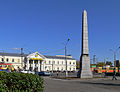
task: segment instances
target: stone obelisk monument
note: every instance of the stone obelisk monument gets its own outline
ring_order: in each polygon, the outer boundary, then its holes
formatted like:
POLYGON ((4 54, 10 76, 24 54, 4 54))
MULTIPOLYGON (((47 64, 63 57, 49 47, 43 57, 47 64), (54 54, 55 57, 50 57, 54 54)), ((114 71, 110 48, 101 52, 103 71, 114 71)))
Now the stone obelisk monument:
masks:
POLYGON ((88 30, 87 17, 87 13, 85 9, 82 16, 82 50, 80 60, 80 68, 79 72, 78 77, 83 78, 92 78, 93 77, 90 67, 90 58, 89 54, 88 39, 88 30))

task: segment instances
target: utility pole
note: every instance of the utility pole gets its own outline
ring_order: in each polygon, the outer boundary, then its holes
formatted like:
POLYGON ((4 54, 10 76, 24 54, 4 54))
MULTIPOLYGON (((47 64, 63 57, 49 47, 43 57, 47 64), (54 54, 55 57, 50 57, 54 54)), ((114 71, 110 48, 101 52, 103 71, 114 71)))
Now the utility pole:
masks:
POLYGON ((97 55, 93 55, 93 64, 95 64, 95 56, 97 55))
POLYGON ((67 58, 66 60, 67 52, 67 47, 65 45, 65 56, 66 68, 66 78, 68 76, 67 65, 67 58))
POLYGON ((21 67, 23 70, 23 48, 21 48, 21 67))
POLYGON ((116 52, 114 50, 114 63, 115 73, 116 71, 116 52))
POLYGON ((68 37, 68 39, 65 45, 65 56, 66 68, 66 78, 68 76, 67 63, 67 45, 70 39, 68 37))
POLYGON ((52 61, 52 75, 53 73, 53 62, 55 61, 52 61))
MULTIPOLYGON (((114 67, 115 77, 116 75, 116 54, 117 52, 120 48, 119 46, 114 52, 111 48, 110 51, 112 51, 114 54, 114 67)), ((114 74, 113 75, 114 77, 114 74)))

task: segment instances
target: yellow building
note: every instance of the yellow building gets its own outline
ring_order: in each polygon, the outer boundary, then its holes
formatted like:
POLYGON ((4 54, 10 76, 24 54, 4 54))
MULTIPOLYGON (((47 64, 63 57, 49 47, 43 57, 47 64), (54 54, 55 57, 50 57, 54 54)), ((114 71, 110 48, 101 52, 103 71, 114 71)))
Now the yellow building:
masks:
POLYGON ((40 53, 36 52, 31 54, 25 55, 23 57, 23 62, 21 62, 21 56, 20 54, 12 53, 0 53, 0 61, 2 62, 14 64, 13 65, 16 70, 18 67, 22 69, 22 66, 25 67, 26 70, 35 71, 65 71, 67 67, 67 71, 76 71, 76 60, 71 57, 73 56, 66 56, 66 59, 65 56, 60 55, 52 56, 41 55, 40 53), (67 61, 67 66, 66 64, 67 61))

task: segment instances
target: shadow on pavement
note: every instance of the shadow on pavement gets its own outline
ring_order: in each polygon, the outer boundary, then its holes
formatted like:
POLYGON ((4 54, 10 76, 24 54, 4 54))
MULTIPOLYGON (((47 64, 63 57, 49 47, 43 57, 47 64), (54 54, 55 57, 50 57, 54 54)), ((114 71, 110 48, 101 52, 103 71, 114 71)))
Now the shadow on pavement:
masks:
POLYGON ((108 83, 101 83, 95 82, 97 83, 93 82, 80 82, 84 84, 89 84, 100 85, 113 86, 120 86, 120 84, 108 83))

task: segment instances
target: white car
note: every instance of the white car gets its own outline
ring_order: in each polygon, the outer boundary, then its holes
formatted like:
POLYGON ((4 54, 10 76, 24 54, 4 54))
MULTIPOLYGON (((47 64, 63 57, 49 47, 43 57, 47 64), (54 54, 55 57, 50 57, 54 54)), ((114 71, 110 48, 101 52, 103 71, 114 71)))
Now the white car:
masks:
POLYGON ((28 71, 22 70, 24 71, 20 71, 23 73, 28 73, 28 71))
POLYGON ((34 74, 36 73, 32 71, 28 71, 29 74, 34 74))
POLYGON ((34 74, 36 73, 32 71, 31 71, 24 70, 20 72, 24 73, 34 74))

